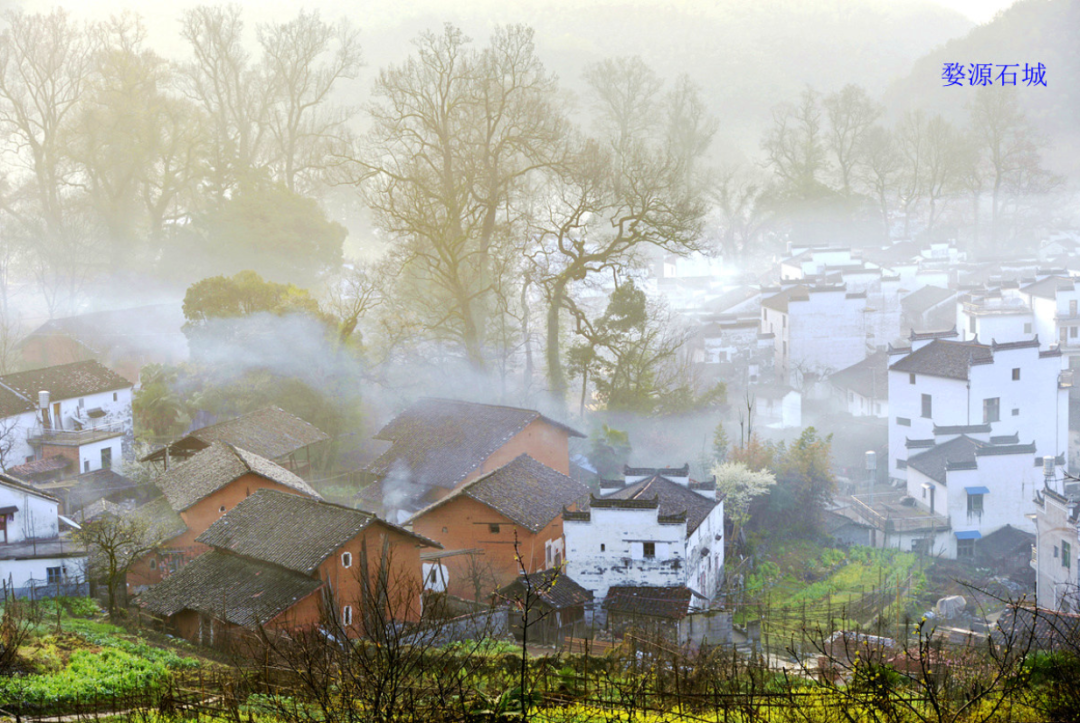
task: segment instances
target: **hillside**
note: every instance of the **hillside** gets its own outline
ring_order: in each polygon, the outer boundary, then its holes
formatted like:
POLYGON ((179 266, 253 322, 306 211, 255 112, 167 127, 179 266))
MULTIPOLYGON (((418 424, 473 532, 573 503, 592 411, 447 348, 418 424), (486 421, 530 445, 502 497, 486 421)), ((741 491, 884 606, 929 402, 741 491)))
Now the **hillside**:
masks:
POLYGON ((887 94, 888 105, 895 114, 909 108, 922 107, 933 112, 940 112, 961 123, 967 118, 966 104, 971 100, 973 87, 942 87, 941 73, 945 62, 970 63, 1016 63, 1045 64, 1047 87, 1016 87, 1027 114, 1046 135, 1053 145, 1054 152, 1046 154, 1047 162, 1060 172, 1073 173, 1079 171, 1080 145, 1080 54, 1077 50, 1077 40, 1080 36, 1080 3, 1075 0, 1022 0, 999 14, 988 24, 976 27, 963 37, 954 39, 921 57, 913 66, 911 73, 891 86, 887 94))

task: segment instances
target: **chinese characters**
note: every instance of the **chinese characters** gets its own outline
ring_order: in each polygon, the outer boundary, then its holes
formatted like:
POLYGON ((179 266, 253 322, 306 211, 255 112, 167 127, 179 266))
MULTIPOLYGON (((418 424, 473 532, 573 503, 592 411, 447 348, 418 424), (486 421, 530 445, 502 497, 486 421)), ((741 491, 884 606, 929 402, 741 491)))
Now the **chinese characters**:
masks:
POLYGON ((1045 64, 1039 63, 1032 65, 1024 62, 1022 74, 1019 70, 1020 63, 1007 64, 973 63, 966 64, 945 62, 942 73, 943 87, 956 86, 1016 86, 1020 84, 1027 86, 1047 86, 1045 64))

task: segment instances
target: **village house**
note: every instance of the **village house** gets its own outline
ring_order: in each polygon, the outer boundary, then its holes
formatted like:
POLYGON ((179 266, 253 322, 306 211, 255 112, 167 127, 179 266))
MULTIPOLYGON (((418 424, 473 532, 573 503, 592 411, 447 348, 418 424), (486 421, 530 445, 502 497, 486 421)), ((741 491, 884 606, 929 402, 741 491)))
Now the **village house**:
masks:
POLYGON ((508 605, 513 617, 509 628, 517 640, 522 640, 527 633, 529 644, 560 645, 566 637, 585 637, 586 607, 592 604, 592 593, 579 585, 557 568, 542 571, 520 576, 496 592, 495 599, 497 604, 508 605), (529 617, 527 632, 525 626, 525 615, 527 611, 529 617))
POLYGON ((1031 562, 1036 574, 1036 595, 1038 607, 1068 613, 1080 613, 1080 488, 1074 482, 1066 486, 1060 479, 1050 478, 1036 496, 1032 519, 1036 536, 1031 562))
POLYGON ((569 437, 585 437, 581 433, 534 410, 435 398, 425 398, 416 402, 379 431, 374 439, 390 442, 390 447, 367 468, 375 481, 360 493, 361 505, 394 520, 403 521, 412 514, 480 476, 486 474, 524 454, 564 475, 569 474, 569 437))
POLYGON ((133 592, 159 581, 209 549, 198 541, 199 536, 242 501, 262 488, 318 499, 322 497, 301 478, 269 460, 237 447, 220 442, 215 442, 173 467, 154 480, 169 508, 164 509, 160 501, 153 501, 154 509, 141 513, 163 527, 175 526, 175 516, 179 516, 183 529, 161 541, 159 550, 149 553, 128 574, 128 586, 133 592))
POLYGON ((931 440, 936 444, 941 441, 942 429, 955 429, 957 434, 975 435, 985 426, 987 435, 1018 438, 1021 443, 1035 443, 1034 457, 1062 458, 1068 452, 1068 407, 1069 379, 1062 374, 1062 355, 1055 349, 1040 351, 1038 340, 986 344, 955 341, 956 331, 930 334, 912 334, 910 348, 891 349, 893 361, 889 370, 889 478, 898 481, 906 481, 909 458, 923 449, 908 447, 909 440, 931 440))
POLYGON ((901 333, 906 334, 914 330, 949 328, 956 322, 957 291, 932 285, 927 285, 903 296, 900 301, 902 312, 901 333))
MULTIPOLYGON (((955 328, 959 331, 959 341, 973 341, 979 339, 986 341, 1009 342, 1033 339, 1036 326, 1033 312, 1026 299, 1020 294, 1016 283, 1004 282, 1003 286, 984 293, 967 293, 960 297, 956 306, 956 317, 955 328)), ((1042 348, 1047 350, 1054 341, 1054 337, 1045 337, 1050 343, 1043 343, 1042 348)), ((945 324, 940 328, 947 328, 951 324, 945 324)))
POLYGON ((276 406, 270 406, 241 416, 202 427, 144 457, 141 461, 147 461, 162 465, 167 470, 170 465, 185 460, 216 442, 234 445, 273 462, 301 476, 309 474, 313 448, 331 439, 328 435, 310 423, 276 406))
POLYGON ((309 629, 330 623, 351 638, 365 635, 364 621, 386 616, 386 621, 412 622, 420 618, 422 586, 419 549, 439 545, 366 512, 271 489, 260 489, 245 498, 196 538, 209 551, 140 595, 137 603, 148 612, 165 619, 168 628, 187 640, 217 646, 235 640, 238 633, 263 627, 274 630, 309 629))
POLYGON ((868 332, 867 301, 865 293, 848 293, 844 284, 810 286, 801 284, 789 287, 762 300, 761 332, 774 335, 775 373, 779 383, 800 386, 809 378, 820 377, 849 366, 865 358, 868 350, 868 332))
MULTIPOLYGON (((980 434, 970 429, 967 434, 939 428, 935 439, 908 441, 907 492, 917 506, 948 519, 948 525, 931 533, 912 533, 910 540, 898 535, 894 542, 896 547, 919 550, 951 559, 975 559, 978 541, 1007 526, 1032 534, 1035 529, 1030 517, 1035 511, 1035 496, 1044 479, 1044 459, 1036 456, 1036 444, 1021 443, 1016 436, 991 437, 988 424, 980 434)), ((1055 460, 1049 458, 1049 467, 1053 468, 1055 460)))
POLYGON ((79 472, 107 469, 121 462, 124 436, 132 434, 132 383, 95 361, 78 362, 0 376, 0 407, 4 416, 0 423, 0 461, 7 469, 36 460, 62 457, 79 472))
POLYGON ((802 427, 802 392, 783 384, 752 384, 747 388, 747 393, 753 404, 753 414, 752 422, 755 428, 766 428, 780 430, 802 427))
POLYGON ((888 418, 888 371, 889 355, 885 352, 880 350, 851 366, 829 375, 829 382, 834 392, 833 397, 839 410, 856 417, 865 417, 888 418))
POLYGON ((1020 294, 1027 300, 1034 317, 1034 330, 1041 341, 1044 349, 1054 344, 1068 359, 1066 366, 1074 366, 1073 358, 1080 355, 1080 290, 1072 277, 1055 275, 1044 278, 1034 283, 1020 288, 1020 294))
POLYGON ((566 572, 576 582, 592 592, 596 601, 605 600, 611 587, 630 585, 660 588, 688 587, 707 604, 715 598, 723 576, 724 556, 723 500, 716 500, 715 480, 699 482, 690 479, 688 465, 681 468, 625 468, 625 480, 605 483, 602 497, 590 496, 587 509, 563 512, 563 524, 566 541, 566 572))
POLYGON ((60 502, 60 513, 77 520, 81 510, 86 506, 100 500, 107 500, 114 503, 137 499, 146 492, 145 488, 140 489, 133 480, 117 472, 115 468, 101 469, 80 474, 69 459, 58 455, 12 467, 9 472, 12 476, 24 481, 36 488, 57 497, 60 502))
POLYGON ((92 312, 70 317, 49 320, 26 336, 16 347, 25 366, 36 368, 94 360, 114 370, 134 385, 139 383, 140 370, 147 364, 176 364, 189 358, 187 340, 181 329, 185 321, 180 302, 172 302, 115 310, 92 312))
POLYGON ((408 523, 416 533, 440 543, 445 550, 424 556, 424 572, 428 590, 474 601, 487 601, 493 591, 512 582, 524 571, 529 574, 560 566, 565 558, 562 510, 573 509, 588 495, 588 487, 522 453, 510 462, 464 484, 454 491, 415 514, 408 523))
MULTIPOLYGON (((9 595, 35 598, 45 596, 87 594, 87 551, 64 535, 61 528, 62 519, 58 512, 59 502, 56 498, 6 474, 0 473, 0 591, 5 599, 9 595)), ((78 527, 68 520, 62 520, 67 527, 78 527)))
POLYGON ((659 636, 671 638, 678 635, 679 624, 694 611, 706 608, 709 602, 687 586, 660 587, 636 585, 617 585, 610 588, 603 602, 606 628, 618 636, 633 629, 648 640, 659 636))

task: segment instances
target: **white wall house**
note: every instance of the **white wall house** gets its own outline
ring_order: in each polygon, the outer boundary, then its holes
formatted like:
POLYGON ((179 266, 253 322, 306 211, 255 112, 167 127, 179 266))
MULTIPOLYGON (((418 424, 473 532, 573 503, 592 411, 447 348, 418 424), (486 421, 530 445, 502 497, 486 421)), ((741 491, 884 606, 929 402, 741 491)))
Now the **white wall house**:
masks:
POLYGON ((867 355, 868 333, 873 334, 867 312, 867 295, 848 293, 844 286, 816 286, 796 285, 762 300, 761 333, 774 335, 775 369, 778 382, 800 387, 805 374, 825 375, 852 365, 867 355))
POLYGON ((87 559, 85 551, 61 536, 57 499, 5 474, 0 474, 0 590, 20 596, 65 594, 85 594, 87 559))
POLYGON ((25 431, 18 451, 26 454, 12 456, 10 466, 58 455, 65 457, 82 473, 108 468, 121 462, 123 438, 132 432, 132 386, 130 382, 95 361, 79 362, 0 376, 0 383, 3 393, 31 410, 21 423, 25 431))
MULTIPOLYGON (((1037 329, 1033 311, 1027 300, 1016 289, 999 289, 987 294, 967 294, 960 298, 956 306, 957 317, 956 325, 961 341, 1006 342, 1032 339, 1037 329)), ((1048 349, 1055 339, 1051 336, 1048 343, 1042 343, 1042 349, 1048 349)), ((1040 342, 1047 342, 1040 336, 1040 342)))
POLYGON ((1020 443, 1016 437, 996 437, 984 432, 981 439, 965 434, 943 434, 931 440, 908 445, 907 490, 918 506, 930 513, 945 516, 949 522, 949 529, 936 534, 929 546, 929 553, 953 559, 974 558, 976 541, 1007 525, 1033 534, 1036 528, 1028 516, 1035 514, 1035 497, 1045 478, 1043 459, 1036 456, 1036 444, 1020 443))
POLYGON ((874 417, 883 419, 888 417, 888 368, 889 358, 887 352, 876 352, 860 362, 830 375, 829 381, 833 389, 833 397, 839 409, 855 417, 874 417))
POLYGON ((563 513, 568 576, 593 593, 595 601, 603 600, 612 586, 635 585, 658 587, 686 586, 711 602, 717 592, 723 575, 724 555, 723 500, 715 500, 715 481, 700 483, 690 480, 688 466, 680 469, 626 469, 625 487, 606 488, 604 497, 591 497, 588 510, 563 513))
POLYGON ((939 440, 945 432, 1005 437, 1018 436, 1019 442, 1035 444, 1035 457, 1062 457, 1068 453, 1068 379, 1062 372, 1062 355, 1056 350, 1041 350, 1036 340, 1007 343, 981 344, 951 340, 937 335, 912 335, 912 347, 894 350, 888 376, 889 392, 889 478, 906 481, 910 440, 939 440))
POLYGON ((1076 365, 1071 359, 1080 355, 1080 290, 1072 278, 1064 276, 1051 276, 1020 289, 1020 294, 1026 298, 1034 316, 1034 329, 1044 349, 1056 344, 1069 359, 1069 366, 1076 365))
POLYGON ((1035 499, 1035 524, 1036 542, 1032 565, 1036 571, 1036 591, 1038 607, 1073 613, 1080 612, 1080 504, 1080 500, 1073 489, 1071 494, 1066 494, 1056 485, 1048 484, 1035 499))

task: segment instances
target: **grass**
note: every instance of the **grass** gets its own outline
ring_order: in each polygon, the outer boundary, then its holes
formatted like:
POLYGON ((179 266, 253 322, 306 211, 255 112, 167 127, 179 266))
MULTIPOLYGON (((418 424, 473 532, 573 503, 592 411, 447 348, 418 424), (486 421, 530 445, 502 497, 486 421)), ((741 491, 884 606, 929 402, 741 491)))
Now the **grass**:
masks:
POLYGON ((918 557, 912 553, 855 546, 846 550, 832 547, 814 541, 794 539, 774 541, 767 548, 759 546, 759 558, 755 570, 746 577, 747 601, 751 607, 762 607, 771 636, 786 638, 800 633, 804 623, 811 630, 843 624, 868 624, 875 618, 896 619, 898 590, 901 617, 914 605, 917 593, 925 584, 925 578, 918 566, 918 557))

